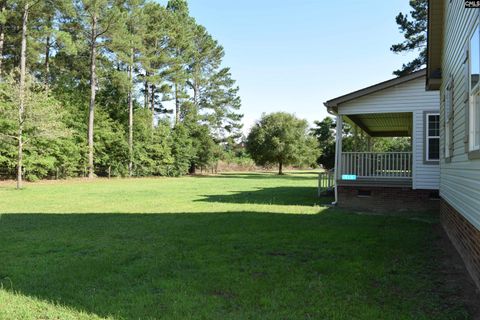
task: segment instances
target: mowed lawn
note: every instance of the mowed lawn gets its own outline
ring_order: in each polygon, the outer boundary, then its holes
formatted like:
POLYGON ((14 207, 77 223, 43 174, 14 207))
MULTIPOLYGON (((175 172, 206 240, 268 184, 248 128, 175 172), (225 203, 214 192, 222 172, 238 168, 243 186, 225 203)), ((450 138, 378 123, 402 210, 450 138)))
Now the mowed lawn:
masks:
POLYGON ((52 182, 29 184, 21 191, 14 190, 11 184, 0 185, 0 319, 348 319, 469 319, 461 303, 455 300, 459 289, 446 284, 439 259, 442 254, 436 243, 437 219, 427 215, 413 215, 400 217, 363 215, 344 212, 321 206, 332 199, 316 199, 316 177, 313 173, 299 172, 280 177, 273 174, 238 173, 207 177, 52 182))

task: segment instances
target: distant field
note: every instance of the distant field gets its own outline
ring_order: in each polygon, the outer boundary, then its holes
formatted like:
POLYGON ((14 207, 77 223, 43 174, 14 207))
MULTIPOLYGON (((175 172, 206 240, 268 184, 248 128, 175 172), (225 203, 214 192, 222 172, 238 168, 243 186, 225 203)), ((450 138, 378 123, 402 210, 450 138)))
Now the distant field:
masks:
POLYGON ((467 319, 468 315, 461 303, 455 300, 458 288, 446 286, 438 258, 440 249, 434 245, 436 219, 427 216, 397 217, 359 215, 323 207, 333 199, 316 199, 316 175, 312 172, 298 172, 280 176, 257 173, 234 173, 208 177, 80 181, 82 180, 28 184, 24 190, 16 191, 12 185, 3 183, 0 188, 0 319, 303 319, 467 319))
POLYGON ((14 183, 0 185, 0 212, 7 213, 189 213, 242 211, 290 213, 316 213, 320 210, 315 206, 332 201, 329 199, 316 199, 316 175, 311 172, 303 172, 282 176, 278 176, 272 173, 232 173, 215 176, 202 176, 177 178, 109 179, 101 179, 91 182, 84 180, 50 181, 27 184, 24 190, 18 191, 14 189, 14 183))

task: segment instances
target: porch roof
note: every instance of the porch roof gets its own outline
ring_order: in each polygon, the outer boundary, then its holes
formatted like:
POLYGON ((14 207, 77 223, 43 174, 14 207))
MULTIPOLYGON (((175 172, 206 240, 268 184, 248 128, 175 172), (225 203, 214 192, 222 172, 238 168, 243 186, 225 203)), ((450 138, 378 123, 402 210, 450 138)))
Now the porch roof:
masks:
POLYGON ((412 113, 380 113, 378 114, 361 114, 344 116, 346 121, 356 125, 371 137, 407 137, 411 136, 412 132, 413 117, 412 113))
POLYGON ((412 112, 406 112, 401 101, 398 97, 386 89, 403 87, 409 82, 418 81, 426 76, 426 68, 405 76, 394 78, 360 90, 355 91, 339 97, 330 100, 324 103, 330 113, 342 114, 345 120, 351 124, 357 126, 371 137, 407 137, 412 135, 413 121, 413 117, 412 112), (360 112, 356 109, 357 101, 367 97, 378 97, 378 94, 384 94, 381 92, 385 92, 385 98, 381 101, 389 103, 383 104, 378 102, 378 100, 367 109, 359 108, 364 112, 360 112), (392 108, 392 104, 397 106, 392 108))

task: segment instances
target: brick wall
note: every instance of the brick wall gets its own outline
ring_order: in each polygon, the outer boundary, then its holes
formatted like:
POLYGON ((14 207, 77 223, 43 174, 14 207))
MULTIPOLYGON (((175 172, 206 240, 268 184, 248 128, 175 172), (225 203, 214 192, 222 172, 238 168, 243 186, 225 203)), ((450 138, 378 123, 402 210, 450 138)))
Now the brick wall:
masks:
POLYGON ((442 225, 453 244, 462 257, 469 272, 477 286, 480 290, 480 231, 477 229, 467 220, 451 206, 445 200, 441 200, 441 219, 442 225))
POLYGON ((378 212, 427 211, 434 211, 438 212, 440 202, 438 198, 432 197, 436 191, 428 190, 413 190, 412 188, 396 187, 371 187, 349 186, 338 186, 338 207, 356 210, 361 210, 378 212))

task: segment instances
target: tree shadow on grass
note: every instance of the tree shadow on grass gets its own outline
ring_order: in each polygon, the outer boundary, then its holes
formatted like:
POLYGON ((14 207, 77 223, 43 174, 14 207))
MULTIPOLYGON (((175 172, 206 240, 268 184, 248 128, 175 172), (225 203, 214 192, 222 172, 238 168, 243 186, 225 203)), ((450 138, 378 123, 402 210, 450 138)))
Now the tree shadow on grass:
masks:
MULTIPOLYGON (((261 318, 267 319, 292 318, 332 318, 336 317, 366 319, 377 314, 375 305, 381 300, 381 318, 395 318, 400 314, 414 314, 420 318, 442 319, 444 302, 435 292, 426 292, 440 283, 430 268, 424 268, 432 261, 429 244, 431 225, 401 218, 342 214, 335 210, 329 209, 318 215, 296 215, 240 212, 230 213, 132 214, 3 214, 0 221, 0 280, 5 290, 100 316, 127 319, 194 319, 261 318), (352 284, 362 295, 351 295, 352 284)), ((31 318, 42 318, 41 309, 32 307, 31 318)))
POLYGON ((314 181, 318 179, 318 172, 295 172, 287 173, 283 175, 279 175, 273 172, 266 172, 238 173, 222 173, 213 176, 209 175, 200 175, 194 176, 200 178, 208 177, 212 178, 213 177, 221 179, 253 179, 257 180, 278 179, 284 180, 303 181, 308 181, 306 180, 314 181))
POLYGON ((230 194, 208 195, 204 195, 203 198, 195 201, 208 202, 234 203, 243 204, 258 204, 281 205, 298 205, 305 206, 326 205, 332 203, 333 199, 332 197, 318 197, 318 189, 315 187, 300 187, 292 186, 290 187, 280 187, 260 188, 250 191, 234 191, 230 194))

